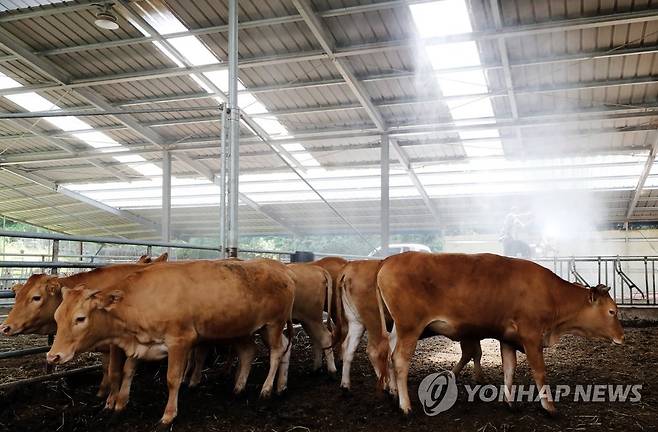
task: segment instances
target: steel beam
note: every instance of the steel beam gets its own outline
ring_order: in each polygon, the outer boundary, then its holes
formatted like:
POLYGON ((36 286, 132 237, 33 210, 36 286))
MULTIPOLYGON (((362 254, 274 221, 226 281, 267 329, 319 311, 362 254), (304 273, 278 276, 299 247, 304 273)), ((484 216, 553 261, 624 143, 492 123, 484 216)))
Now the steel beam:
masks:
POLYGON ((6 167, 0 168, 19 177, 34 183, 52 191, 66 196, 70 198, 83 203, 104 211, 136 224, 138 224, 156 232, 161 230, 161 227, 156 223, 152 221, 125 210, 118 209, 107 205, 59 185, 46 178, 34 173, 25 172, 14 168, 6 167))
POLYGON ((390 236, 390 186, 389 182, 390 178, 390 165, 389 138, 387 134, 382 134, 381 138, 380 161, 380 216, 381 222, 380 245, 383 256, 387 256, 388 252, 390 236))
POLYGON ((171 238, 171 181, 172 177, 171 168, 171 156, 170 152, 165 150, 162 154, 163 157, 162 162, 162 168, 163 172, 161 185, 162 195, 161 239, 164 242, 170 242, 171 238))
MULTIPOLYGON (((502 32, 491 30, 440 38, 430 38, 429 43, 443 43, 470 40, 484 40, 524 36, 562 31, 569 31, 606 26, 629 24, 656 20, 658 14, 654 9, 601 15, 591 17, 575 18, 509 27, 505 27, 502 32)), ((148 43, 156 40, 151 37, 138 37, 123 40, 95 43, 70 47, 58 48, 37 53, 34 55, 50 56, 74 52, 85 51, 148 43)), ((321 18, 368 12, 395 7, 403 7, 410 3, 419 3, 413 2, 394 1, 334 9, 316 13, 321 18)), ((298 14, 288 16, 249 21, 240 24, 240 29, 253 28, 299 22, 304 18, 298 14)), ((179 37, 193 35, 204 35, 228 32, 228 25, 221 25, 194 29, 169 35, 167 37, 179 37)), ((399 41, 388 41, 383 45, 377 48, 377 44, 373 44, 373 49, 387 50, 396 49, 405 49, 415 44, 415 40, 403 40, 399 41)), ((0 57, 0 61, 16 60, 17 56, 8 56, 0 57)), ((9 20, 10 15, 0 18, 0 22, 9 20)), ((16 16, 12 19, 21 19, 16 16)))
POLYGON ((441 223, 441 219, 439 214, 423 185, 420 179, 416 173, 408 157, 404 151, 395 140, 389 139, 390 147, 394 153, 411 180, 429 211, 432 215, 437 223, 438 227, 441 223))
POLYGON ((634 190, 627 209, 625 219, 626 225, 630 221, 636 208, 646 181, 650 174, 658 151, 658 132, 656 132, 656 136, 653 143, 645 163, 641 174, 638 180, 637 186, 634 190))

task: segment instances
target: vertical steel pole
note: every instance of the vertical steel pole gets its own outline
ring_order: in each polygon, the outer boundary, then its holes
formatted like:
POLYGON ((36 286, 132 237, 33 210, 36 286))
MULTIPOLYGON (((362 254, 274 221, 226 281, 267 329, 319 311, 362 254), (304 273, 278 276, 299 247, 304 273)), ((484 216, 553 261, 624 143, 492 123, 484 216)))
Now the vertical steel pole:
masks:
POLYGON ((161 236, 163 242, 170 242, 171 202, 171 156, 170 152, 165 150, 163 153, 162 166, 163 171, 162 180, 162 220, 161 225, 162 231, 161 236))
POLYGON ((390 231, 390 217, 389 184, 390 175, 389 174, 389 139, 388 134, 384 133, 381 137, 380 163, 381 167, 380 178, 380 195, 381 217, 381 248, 382 256, 387 256, 388 254, 390 231))
POLYGON ((239 149, 240 117, 237 94, 238 82, 238 17, 237 0, 229 0, 229 48, 228 46, 229 96, 228 107, 230 111, 229 118, 229 141, 231 158, 230 163, 230 175, 229 179, 230 185, 229 210, 229 236, 228 240, 229 252, 229 257, 237 257, 238 245, 238 212, 239 180, 239 149))
POLYGON ((226 138, 227 134, 226 105, 222 103, 221 110, 221 121, 220 154, 220 206, 219 210, 220 214, 220 226, 219 224, 220 234, 219 238, 221 250, 220 258, 226 258, 227 242, 227 225, 226 221, 227 215, 227 199, 228 199, 226 178, 227 174, 226 170, 227 164, 226 138))

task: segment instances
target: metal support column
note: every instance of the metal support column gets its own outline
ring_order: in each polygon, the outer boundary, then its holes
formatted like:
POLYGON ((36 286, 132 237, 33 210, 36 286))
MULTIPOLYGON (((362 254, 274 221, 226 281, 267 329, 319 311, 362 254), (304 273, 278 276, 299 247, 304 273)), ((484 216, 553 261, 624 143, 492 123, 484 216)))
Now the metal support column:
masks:
POLYGON ((219 181, 220 185, 220 205, 219 209, 220 213, 220 223, 219 227, 220 231, 219 240, 221 251, 220 258, 226 258, 227 254, 227 201, 228 197, 227 188, 227 164, 228 160, 227 143, 227 126, 226 105, 222 103, 221 108, 220 154, 220 177, 219 181))
POLYGON ((240 116, 238 103, 238 19, 237 0, 229 0, 229 38, 228 57, 229 99, 228 103, 229 115, 228 119, 229 125, 230 165, 230 170, 228 182, 230 183, 229 210, 229 224, 228 253, 229 257, 237 257, 238 245, 238 230, 239 164, 239 150, 240 116))
POLYGON ((162 179, 162 218, 161 227, 162 231, 161 236, 163 242, 170 242, 171 202, 171 154, 167 151, 163 151, 162 168, 163 172, 162 179))
POLYGON ((381 224, 381 247, 382 255, 386 256, 388 252, 390 232, 390 220, 389 215, 390 211, 389 194, 389 160, 389 139, 388 134, 384 133, 381 137, 380 161, 381 167, 380 182, 381 224))

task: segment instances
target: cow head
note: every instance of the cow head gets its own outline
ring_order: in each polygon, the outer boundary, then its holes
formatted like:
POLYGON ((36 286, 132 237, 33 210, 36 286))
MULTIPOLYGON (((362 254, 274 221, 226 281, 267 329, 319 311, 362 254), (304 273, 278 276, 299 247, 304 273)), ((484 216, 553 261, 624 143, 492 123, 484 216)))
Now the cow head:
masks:
POLYGON ((0 328, 1 333, 8 336, 19 334, 53 334, 56 330, 56 325, 53 316, 61 301, 61 285, 59 277, 55 275, 35 274, 28 279, 25 284, 17 284, 13 288, 15 295, 15 303, 4 322, 0 328))
POLYGON ((71 289, 67 288, 62 289, 63 301, 55 313, 55 319, 57 323, 57 331, 53 345, 47 355, 47 361, 52 364, 61 364, 70 361, 76 353, 88 351, 92 349, 108 336, 109 320, 107 312, 113 309, 123 298, 123 292, 119 290, 105 291, 87 288, 84 284, 71 289))
POLYGON ((610 287, 600 284, 589 289, 587 302, 581 311, 578 317, 578 326, 580 331, 587 337, 608 339, 616 344, 622 344, 624 339, 624 331, 618 317, 618 309, 616 304, 609 294, 610 287))

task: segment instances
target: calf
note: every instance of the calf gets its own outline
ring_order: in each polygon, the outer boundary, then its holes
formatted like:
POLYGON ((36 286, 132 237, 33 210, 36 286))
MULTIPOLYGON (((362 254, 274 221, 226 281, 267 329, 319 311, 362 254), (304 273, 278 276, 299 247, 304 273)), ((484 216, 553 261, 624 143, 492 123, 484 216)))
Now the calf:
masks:
MULTIPOLYGON (((76 353, 87 351, 97 346, 110 343, 119 346, 129 357, 151 359, 168 357, 167 382, 170 396, 160 422, 163 427, 171 424, 177 414, 177 398, 187 359, 193 347, 199 343, 247 338, 259 329, 270 349, 270 369, 261 391, 261 397, 269 397, 272 391, 274 379, 282 357, 289 347, 292 336, 291 316, 294 296, 294 283, 285 265, 269 260, 261 259, 250 261, 199 261, 180 263, 166 263, 146 268, 127 277, 113 286, 103 289, 85 285, 63 290, 63 301, 55 314, 58 330, 54 343, 46 357, 50 363, 61 364, 71 360, 76 353), (288 328, 288 344, 282 333, 287 322, 288 328)), ((280 375, 277 393, 283 390, 280 375)))
MULTIPOLYGON (((392 325, 392 320, 389 313, 385 310, 385 322, 382 323, 378 307, 376 288, 377 288, 377 276, 382 260, 358 260, 350 262, 344 266, 340 276, 338 293, 342 299, 345 318, 348 328, 346 338, 343 344, 343 359, 341 387, 346 390, 350 388, 350 377, 351 363, 364 331, 368 332, 367 345, 367 354, 378 378, 380 388, 385 383, 384 376, 388 373, 389 383, 394 380, 393 368, 387 367, 389 347, 389 340, 387 331, 392 325)), ((479 341, 464 341, 460 342, 462 353, 461 359, 452 370, 454 374, 458 375, 466 364, 472 359, 474 360, 474 373, 476 381, 482 381, 482 371, 480 363, 481 353, 479 341)), ((432 336, 432 332, 424 332, 423 336, 432 336)), ((394 391, 395 387, 390 390, 394 391)))
MULTIPOLYGON (((505 386, 511 391, 515 362, 515 349, 524 351, 539 390, 546 384, 543 348, 557 343, 563 334, 572 334, 609 340, 618 344, 623 343, 624 333, 617 315, 617 306, 608 293, 609 288, 601 285, 590 289, 565 281, 547 269, 529 261, 490 254, 436 254, 408 252, 385 259, 376 278, 379 292, 394 321, 397 334, 397 341, 392 355, 400 407, 405 414, 411 410, 407 387, 409 363, 419 337, 426 327, 454 340, 494 338, 501 341, 505 386)), ((542 394, 541 405, 550 415, 557 412, 550 395, 542 394)))
POLYGON ((332 375, 336 373, 336 368, 333 356, 331 326, 329 316, 326 327, 323 322, 323 313, 325 298, 329 310, 327 315, 331 314, 333 284, 331 276, 328 271, 318 266, 298 263, 300 264, 288 264, 288 268, 293 272, 295 281, 295 297, 292 315, 293 319, 300 321, 304 329, 312 341, 314 356, 313 370, 319 370, 322 365, 322 356, 325 351, 327 371, 332 375))

